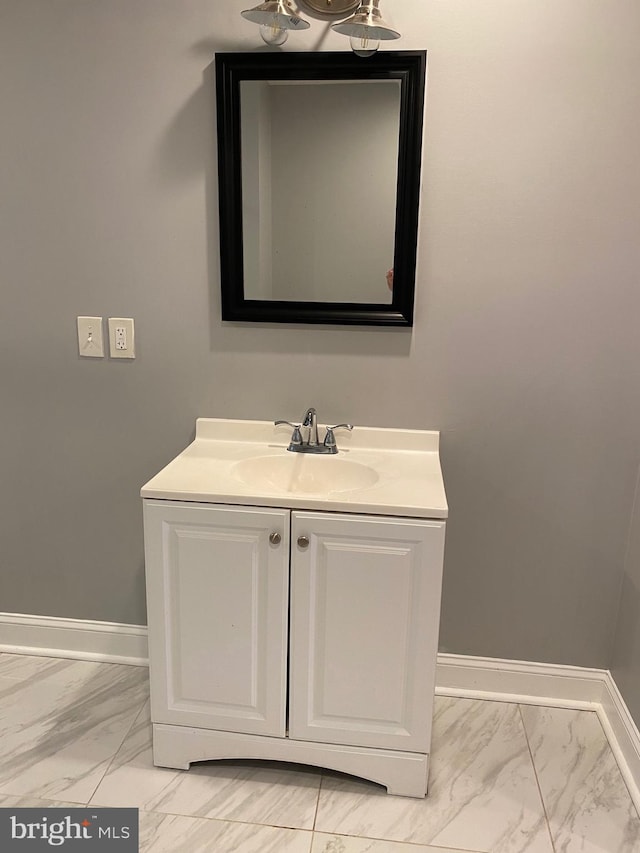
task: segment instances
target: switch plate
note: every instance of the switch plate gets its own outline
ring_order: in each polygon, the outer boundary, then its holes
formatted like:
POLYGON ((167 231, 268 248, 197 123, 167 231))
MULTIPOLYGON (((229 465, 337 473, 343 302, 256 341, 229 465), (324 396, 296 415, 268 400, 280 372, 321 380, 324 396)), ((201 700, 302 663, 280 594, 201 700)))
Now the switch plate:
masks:
POLYGON ((134 321, 132 318, 108 318, 109 333, 110 355, 113 358, 135 358, 134 321))
POLYGON ((102 317, 95 317, 77 316, 77 327, 79 355, 85 357, 104 357, 104 352, 102 317))

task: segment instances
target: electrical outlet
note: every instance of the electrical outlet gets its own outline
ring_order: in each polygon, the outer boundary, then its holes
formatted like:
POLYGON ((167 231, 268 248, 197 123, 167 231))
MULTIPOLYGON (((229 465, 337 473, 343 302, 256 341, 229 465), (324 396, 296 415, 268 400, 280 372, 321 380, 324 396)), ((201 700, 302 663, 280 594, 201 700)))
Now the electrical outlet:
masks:
POLYGON ((114 336, 115 346, 116 350, 127 350, 127 340, 126 327, 122 326, 116 326, 114 332, 114 336))
POLYGON ((77 319, 77 326, 79 355, 85 357, 104 357, 103 335, 102 317, 89 317, 79 316, 77 319))
POLYGON ((131 318, 108 318, 110 350, 110 356, 113 358, 135 358, 134 335, 134 320, 131 318))

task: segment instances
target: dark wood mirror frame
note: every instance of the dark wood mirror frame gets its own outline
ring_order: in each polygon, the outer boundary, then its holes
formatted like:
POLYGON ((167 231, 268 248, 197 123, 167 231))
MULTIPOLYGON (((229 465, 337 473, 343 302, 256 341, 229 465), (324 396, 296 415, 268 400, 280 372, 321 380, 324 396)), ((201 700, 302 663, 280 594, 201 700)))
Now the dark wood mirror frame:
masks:
POLYGON ((222 320, 280 323, 310 323, 359 325, 412 326, 414 301, 426 56, 424 51, 384 51, 366 59, 351 53, 316 52, 312 53, 218 53, 215 58, 218 136, 219 212, 222 320), (240 83, 249 80, 376 80, 400 80, 400 118, 395 230, 393 295, 391 303, 350 303, 266 300, 246 299, 244 294, 240 101, 240 83))

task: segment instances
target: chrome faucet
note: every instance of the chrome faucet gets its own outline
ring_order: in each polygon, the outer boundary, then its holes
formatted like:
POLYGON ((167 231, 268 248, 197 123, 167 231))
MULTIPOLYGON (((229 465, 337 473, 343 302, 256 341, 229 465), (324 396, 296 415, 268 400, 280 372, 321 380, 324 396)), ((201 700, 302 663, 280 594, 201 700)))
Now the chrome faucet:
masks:
POLYGON ((284 424, 291 426, 293 430, 288 450, 292 452, 323 454, 336 454, 338 450, 333 432, 340 427, 352 431, 353 425, 345 423, 336 425, 331 427, 327 426, 323 443, 320 443, 318 435, 317 414, 315 408, 311 407, 306 411, 301 424, 295 424, 285 420, 277 420, 273 423, 277 426, 284 424), (307 429, 303 439, 302 429, 307 429))
POLYGON ((302 427, 308 428, 307 439, 307 446, 316 448, 319 444, 317 422, 317 413, 315 408, 309 408, 306 412, 302 421, 302 427))

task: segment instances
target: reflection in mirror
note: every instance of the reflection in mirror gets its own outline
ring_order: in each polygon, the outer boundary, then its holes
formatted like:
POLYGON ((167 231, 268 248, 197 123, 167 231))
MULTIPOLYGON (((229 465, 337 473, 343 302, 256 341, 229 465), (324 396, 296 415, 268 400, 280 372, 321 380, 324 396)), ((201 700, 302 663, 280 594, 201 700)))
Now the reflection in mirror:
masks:
POLYGON ((413 321, 426 53, 422 51, 384 51, 364 60, 351 53, 285 52, 216 54, 216 93, 218 132, 219 223, 222 320, 236 321, 411 326, 413 321))
POLYGON ((392 293, 387 280, 394 256, 400 100, 400 81, 396 81, 242 81, 241 86, 241 133, 244 288, 247 299, 314 302, 391 303, 392 293), (339 213, 335 201, 340 198, 339 213))

